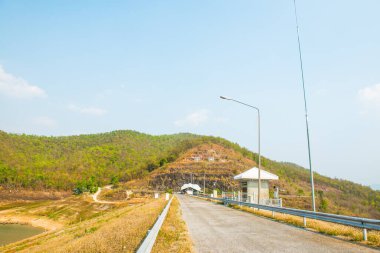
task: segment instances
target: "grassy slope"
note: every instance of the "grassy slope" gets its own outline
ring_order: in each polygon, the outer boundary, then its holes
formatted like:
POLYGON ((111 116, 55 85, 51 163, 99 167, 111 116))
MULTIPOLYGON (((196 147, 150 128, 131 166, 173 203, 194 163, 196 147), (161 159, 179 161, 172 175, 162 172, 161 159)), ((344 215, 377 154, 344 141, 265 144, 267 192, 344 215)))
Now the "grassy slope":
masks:
POLYGON ((174 197, 166 218, 160 230, 153 248, 152 251, 154 253, 188 253, 193 252, 191 239, 190 239, 186 225, 181 216, 181 211, 178 199, 174 197))
POLYGON ((0 252, 135 252, 140 243, 144 238, 148 229, 150 229, 161 212, 166 203, 163 198, 159 199, 152 199, 147 199, 144 203, 121 207, 104 212, 101 212, 84 221, 78 221, 72 224, 66 224, 62 229, 46 232, 41 234, 0 248, 0 252))
MULTIPOLYGON (((217 167, 209 166, 201 167, 195 165, 185 166, 182 175, 176 178, 176 186, 189 179, 183 176, 192 170, 195 177, 201 180, 205 169, 209 171, 208 177, 216 180, 220 189, 231 190, 235 186, 231 183, 230 176, 253 165, 257 159, 257 155, 244 148, 221 138, 184 134, 157 136, 153 136, 131 131, 117 131, 101 134, 86 135, 63 137, 45 137, 8 134, 0 131, 0 186, 7 189, 20 187, 38 189, 58 189, 71 190, 75 185, 79 181, 93 176, 99 185, 108 183, 113 176, 117 176, 122 182, 148 175, 149 171, 170 173, 177 170, 176 163, 180 162, 181 156, 195 147, 218 144, 233 163, 225 163, 226 167, 217 167), (160 169, 154 170, 162 165, 160 169)), ((323 211, 380 218, 380 191, 373 191, 368 187, 345 180, 333 179, 315 173, 315 181, 318 210, 323 211)), ((303 208, 310 208, 309 174, 307 170, 294 164, 278 162, 263 158, 262 163, 264 168, 280 176, 279 186, 283 190, 284 203, 288 206, 303 208)), ((165 181, 160 181, 165 188, 172 185, 165 185, 165 181)))
POLYGON ((0 223, 9 219, 16 221, 21 221, 21 222, 27 218, 31 221, 40 219, 50 221, 54 224, 55 223, 61 224, 61 226, 69 225, 93 218, 102 214, 118 208, 123 205, 111 205, 96 203, 93 202, 90 196, 86 195, 80 196, 72 196, 56 200, 45 200, 31 201, 27 200, 9 201, 0 202, 0 208, 1 214, 0 219, 0 223))

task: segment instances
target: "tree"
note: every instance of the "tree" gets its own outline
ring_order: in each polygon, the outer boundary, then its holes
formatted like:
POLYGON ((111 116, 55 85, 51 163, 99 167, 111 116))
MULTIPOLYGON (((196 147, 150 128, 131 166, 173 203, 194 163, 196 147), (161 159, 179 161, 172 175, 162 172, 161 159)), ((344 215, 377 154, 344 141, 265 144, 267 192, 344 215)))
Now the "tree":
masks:
POLYGON ((117 176, 112 176, 110 183, 115 187, 117 187, 119 182, 119 177, 117 176))

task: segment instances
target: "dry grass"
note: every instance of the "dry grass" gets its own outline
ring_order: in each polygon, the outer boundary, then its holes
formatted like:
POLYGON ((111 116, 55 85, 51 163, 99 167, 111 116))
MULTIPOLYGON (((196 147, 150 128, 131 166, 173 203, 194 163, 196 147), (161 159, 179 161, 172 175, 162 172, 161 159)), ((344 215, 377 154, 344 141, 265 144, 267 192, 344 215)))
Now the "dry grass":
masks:
MULTIPOLYGON (((362 241, 363 237, 363 233, 361 229, 343 225, 327 222, 317 220, 307 219, 307 229, 321 233, 329 235, 334 236, 351 241, 356 241, 371 246, 380 247, 380 231, 368 231, 368 241, 362 241)), ((272 217, 272 211, 259 210, 243 206, 232 205, 233 208, 241 210, 252 213, 256 215, 262 216, 282 222, 288 223, 298 227, 303 227, 303 218, 301 217, 286 214, 276 213, 274 217, 272 217)))
POLYGON ((188 233, 187 227, 185 223, 182 219, 181 208, 180 210, 178 198, 174 197, 166 218, 161 228, 152 251, 154 253, 183 253, 194 252, 192 248, 192 243, 188 233))
POLYGON ((154 196, 154 193, 159 191, 144 189, 134 189, 132 190, 128 188, 128 184, 120 183, 118 187, 116 188, 108 189, 104 189, 104 187, 102 191, 99 195, 98 198, 99 200, 112 201, 124 201, 128 200, 129 201, 134 200, 136 201, 140 199, 150 198, 150 197, 154 196), (130 190, 129 198, 127 198, 127 188, 129 192, 130 190))
POLYGON ((31 238, 0 248, 1 252, 17 252, 21 251, 30 252, 134 252, 145 236, 147 231, 153 224, 165 205, 165 201, 162 198, 157 200, 153 199, 147 200, 147 203, 124 207, 105 213, 103 213, 91 219, 67 226, 62 229, 41 234, 31 238))
MULTIPOLYGON (((69 225, 89 219, 123 206, 122 204, 118 205, 110 205, 98 203, 94 203, 90 197, 86 195, 81 196, 73 196, 58 200, 33 201, 15 202, 10 202, 6 204, 0 205, 0 210, 1 214, 0 219, 0 223, 6 223, 7 220, 15 221, 14 223, 22 222, 28 217, 32 220, 49 220, 53 223, 58 223, 64 225, 69 225)), ((47 226, 46 229, 50 230, 47 226)))
POLYGON ((0 200, 1 202, 8 201, 28 201, 49 200, 53 200, 62 199, 72 195, 72 191, 57 191, 51 190, 53 191, 44 190, 46 191, 40 190, 35 190, 21 189, 23 188, 17 189, 6 189, 1 186, 0 187, 0 200))
POLYGON ((95 227, 89 228, 94 230, 93 234, 88 234, 85 230, 83 235, 77 235, 82 237, 75 240, 56 252, 134 252, 146 235, 147 231, 151 228, 163 208, 165 203, 162 201, 154 201, 139 208, 134 209, 126 215, 106 224, 107 225, 99 228, 95 227))

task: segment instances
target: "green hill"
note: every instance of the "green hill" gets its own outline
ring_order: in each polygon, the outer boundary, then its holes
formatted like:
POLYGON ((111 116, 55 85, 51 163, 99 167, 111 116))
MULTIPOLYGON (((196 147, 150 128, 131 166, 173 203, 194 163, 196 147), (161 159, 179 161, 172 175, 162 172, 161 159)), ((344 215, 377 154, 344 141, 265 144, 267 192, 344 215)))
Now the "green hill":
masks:
POLYGON ((174 161, 180 153, 203 142, 211 141, 228 145, 235 145, 221 138, 207 137, 190 134, 181 134, 154 136, 131 131, 115 131, 107 133, 61 137, 51 137, 27 135, 10 134, 0 131, 0 185, 6 188, 29 188, 41 190, 48 189, 71 190, 79 183, 90 180, 97 185, 109 184, 112 180, 125 181, 141 177, 157 168, 164 163, 174 161))
MULTIPOLYGON (((238 145, 221 138, 188 134, 182 134, 155 136, 140 133, 133 131, 116 131, 108 133, 61 137, 47 137, 10 134, 0 131, 0 188, 6 189, 23 188, 39 190, 71 190, 78 188, 90 190, 100 185, 118 182, 136 181, 145 182, 147 187, 172 188, 188 180, 185 175, 192 172, 195 179, 201 180, 206 172, 209 179, 217 183, 217 187, 222 190, 229 191, 235 189, 236 185, 231 180, 231 175, 255 164, 257 155, 238 145), (181 163, 186 155, 198 149, 203 152, 207 151, 207 145, 211 145, 213 149, 218 150, 220 156, 228 161, 222 166, 205 166, 186 164, 181 163)), ((349 214, 380 218, 380 191, 375 191, 368 187, 345 180, 329 178, 315 173, 315 184, 318 208, 321 211, 349 214)), ((280 179, 276 184, 280 187, 282 197, 286 206, 302 208, 310 208, 310 191, 308 170, 294 164, 274 161, 263 157, 262 162, 264 169, 279 175, 280 179)))
POLYGON ((108 184, 113 177, 123 181, 127 181, 141 176, 157 167, 161 159, 172 159, 180 149, 185 147, 186 143, 198 137, 188 134, 182 134, 166 136, 153 136, 131 131, 115 131, 110 133, 60 137, 47 137, 24 135, 8 134, 0 131, 0 184, 5 187, 20 187, 38 189, 52 189, 67 190, 72 189, 79 182, 92 178, 97 184, 108 184))

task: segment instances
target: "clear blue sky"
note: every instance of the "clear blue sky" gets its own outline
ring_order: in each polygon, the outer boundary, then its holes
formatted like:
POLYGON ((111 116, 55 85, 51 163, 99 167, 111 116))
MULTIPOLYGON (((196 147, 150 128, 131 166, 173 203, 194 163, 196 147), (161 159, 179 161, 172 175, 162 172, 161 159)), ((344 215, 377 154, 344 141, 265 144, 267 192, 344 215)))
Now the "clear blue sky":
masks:
MULTIPOLYGON (((262 112, 262 153, 271 159, 294 162, 307 167, 307 147, 294 15, 292 0, 269 1, 59 1, 0 0, 0 129, 8 132, 44 135, 64 135, 105 132, 120 129, 131 129, 152 134, 187 132, 220 136, 257 151, 256 118, 255 112, 237 104, 220 100, 219 95, 229 96, 259 107, 262 112)), ((380 0, 348 1, 322 1, 298 1, 299 18, 309 110, 313 164, 315 171, 325 175, 352 180, 366 185, 380 183, 380 43, 379 18, 380 0)))

